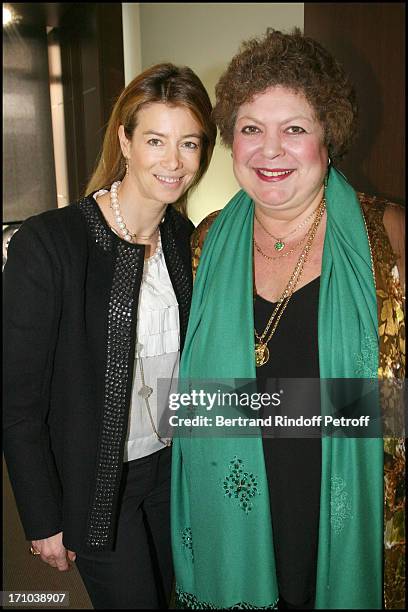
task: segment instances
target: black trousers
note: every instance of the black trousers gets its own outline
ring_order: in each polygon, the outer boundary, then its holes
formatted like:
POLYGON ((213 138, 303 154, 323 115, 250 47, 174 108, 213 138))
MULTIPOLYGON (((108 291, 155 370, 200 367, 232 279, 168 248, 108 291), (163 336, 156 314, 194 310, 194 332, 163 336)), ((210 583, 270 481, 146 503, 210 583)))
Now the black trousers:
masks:
POLYGON ((285 610, 294 609, 292 610, 301 609, 314 609, 314 597, 311 597, 308 601, 301 605, 297 605, 291 604, 283 599, 281 596, 278 602, 278 610, 285 610))
POLYGON ((171 449, 165 448, 153 454, 124 464, 124 470, 121 484, 120 505, 116 540, 114 551, 77 555, 76 564, 93 605, 94 609, 168 609, 173 580, 170 529, 170 495, 171 449))

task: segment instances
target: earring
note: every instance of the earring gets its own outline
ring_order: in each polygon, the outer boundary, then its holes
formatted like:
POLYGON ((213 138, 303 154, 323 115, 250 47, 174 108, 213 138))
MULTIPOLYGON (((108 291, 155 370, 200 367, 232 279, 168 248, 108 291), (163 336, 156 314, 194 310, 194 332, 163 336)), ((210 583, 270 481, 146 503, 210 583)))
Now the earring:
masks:
POLYGON ((125 158, 126 161, 125 162, 126 173, 125 174, 126 177, 129 176, 129 162, 128 158, 125 158))
POLYGON ((329 170, 330 172, 331 159, 332 158, 328 157, 328 161, 327 170, 324 181, 324 188, 326 189, 328 184, 329 170))

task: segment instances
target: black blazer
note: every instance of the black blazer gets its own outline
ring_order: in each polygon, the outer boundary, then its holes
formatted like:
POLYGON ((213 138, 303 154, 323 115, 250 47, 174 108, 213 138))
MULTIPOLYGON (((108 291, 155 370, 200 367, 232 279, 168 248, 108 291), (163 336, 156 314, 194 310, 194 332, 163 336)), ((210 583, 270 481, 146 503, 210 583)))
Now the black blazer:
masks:
MULTIPOLYGON (((78 202, 62 209, 45 212, 26 221, 10 241, 4 274, 4 449, 11 482, 27 540, 42 539, 63 531, 64 546, 76 552, 112 549, 130 401, 135 349, 137 308, 144 261, 144 246, 130 244, 118 237, 109 227, 93 197, 88 196, 78 202)), ((181 349, 186 333, 192 290, 192 277, 189 241, 194 225, 169 206, 160 227, 163 252, 179 306, 181 349)))

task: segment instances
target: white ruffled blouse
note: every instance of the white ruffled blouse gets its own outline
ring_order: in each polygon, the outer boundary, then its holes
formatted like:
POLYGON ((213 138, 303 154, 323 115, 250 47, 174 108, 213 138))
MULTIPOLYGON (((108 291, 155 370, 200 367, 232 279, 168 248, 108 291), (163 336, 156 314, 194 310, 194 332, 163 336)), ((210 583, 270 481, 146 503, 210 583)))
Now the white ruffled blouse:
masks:
MULTIPOLYGON (((163 443, 159 441, 153 429, 145 399, 139 393, 143 386, 141 365, 143 370, 144 384, 152 389, 148 402, 155 427, 161 434, 161 429, 158 425, 168 406, 168 396, 178 377, 180 336, 178 304, 164 258, 159 234, 156 250, 153 256, 145 260, 139 298, 137 322, 137 340, 134 367, 134 373, 127 435, 124 454, 124 461, 134 460, 151 454, 164 448, 163 443)), ((107 190, 101 190, 94 194, 95 200, 107 190)))
POLYGON ((139 297, 137 328, 137 343, 129 425, 126 443, 124 460, 128 461, 145 456, 164 448, 163 443, 159 441, 153 429, 145 399, 138 394, 143 386, 140 364, 143 366, 144 384, 151 388, 152 392, 148 399, 150 410, 156 429, 161 433, 158 423, 162 417, 166 420, 166 410, 168 406, 168 396, 178 375, 179 361, 179 318, 178 305, 166 265, 159 238, 155 254, 144 262, 144 270, 139 297))

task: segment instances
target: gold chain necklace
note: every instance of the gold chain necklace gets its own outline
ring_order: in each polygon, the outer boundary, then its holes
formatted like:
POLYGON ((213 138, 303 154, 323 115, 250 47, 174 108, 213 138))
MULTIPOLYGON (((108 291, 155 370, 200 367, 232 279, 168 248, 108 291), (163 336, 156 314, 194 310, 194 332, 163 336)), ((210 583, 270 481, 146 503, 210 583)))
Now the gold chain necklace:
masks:
POLYGON ((271 237, 275 240, 274 249, 280 251, 287 245, 284 241, 288 237, 297 231, 302 227, 316 214, 320 204, 306 219, 305 219, 289 233, 281 238, 279 238, 270 233, 257 217, 255 212, 255 217, 257 221, 264 231, 271 237))
POLYGON ((263 252, 261 248, 254 238, 254 245, 257 251, 266 259, 271 261, 283 258, 284 257, 288 256, 291 254, 306 240, 308 233, 306 233, 304 237, 293 247, 288 251, 285 253, 275 256, 270 256, 263 252))
POLYGON ((290 299, 293 294, 300 279, 309 253, 325 210, 325 200, 324 196, 316 211, 315 218, 311 227, 307 235, 307 242, 300 256, 293 272, 285 289, 272 313, 262 334, 260 335, 254 330, 255 336, 258 342, 255 342, 255 358, 256 366, 260 367, 269 361, 269 350, 267 344, 271 339, 275 332, 282 315, 285 310, 290 299), (272 328, 267 339, 266 337, 272 325, 272 328))

